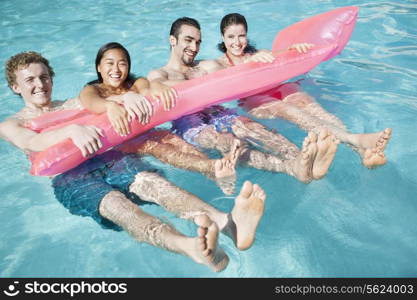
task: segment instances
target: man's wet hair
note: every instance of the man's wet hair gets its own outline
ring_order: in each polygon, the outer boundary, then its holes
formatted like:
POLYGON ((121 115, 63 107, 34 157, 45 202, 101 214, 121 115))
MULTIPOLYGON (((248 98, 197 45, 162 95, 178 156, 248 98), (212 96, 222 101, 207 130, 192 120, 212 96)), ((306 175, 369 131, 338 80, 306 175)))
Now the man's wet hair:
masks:
POLYGON ((16 84, 16 73, 19 69, 23 69, 29 66, 30 64, 35 63, 44 64, 48 71, 50 77, 53 78, 55 74, 47 59, 43 57, 40 53, 33 51, 22 52, 17 54, 13 56, 8 60, 6 61, 5 66, 5 76, 9 87, 13 90, 12 86, 16 84))
MULTIPOLYGON (((221 21, 220 26, 220 31, 222 36, 223 36, 226 29, 228 27, 232 25, 243 25, 245 29, 246 33, 248 31, 248 27, 246 19, 244 16, 238 13, 232 13, 224 16, 221 21)), ((254 46, 250 44, 249 40, 248 39, 248 43, 245 49, 244 48, 244 53, 253 53, 257 52, 257 50, 254 46)), ((226 53, 227 51, 226 47, 224 43, 225 42, 222 42, 218 44, 218 48, 221 52, 226 53)))
POLYGON ((201 30, 200 25, 198 21, 192 18, 186 17, 181 17, 183 18, 179 18, 172 23, 170 31, 170 35, 174 36, 177 40, 180 33, 180 30, 182 25, 186 25, 194 27, 198 29, 199 30, 201 30))

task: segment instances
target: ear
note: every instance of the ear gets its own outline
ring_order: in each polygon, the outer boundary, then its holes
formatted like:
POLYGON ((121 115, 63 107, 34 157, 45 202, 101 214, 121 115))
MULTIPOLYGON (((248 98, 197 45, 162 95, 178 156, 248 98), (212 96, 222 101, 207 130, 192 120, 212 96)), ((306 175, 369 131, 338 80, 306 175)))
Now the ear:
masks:
POLYGON ((177 39, 174 37, 176 36, 170 35, 169 40, 170 46, 173 47, 177 44, 177 39))
POLYGON ((99 64, 97 67, 97 72, 100 73, 101 73, 101 69, 99 64))
POLYGON ((12 85, 12 89, 14 93, 19 94, 21 94, 21 90, 19 86, 18 87, 18 83, 17 85, 16 83, 12 85))

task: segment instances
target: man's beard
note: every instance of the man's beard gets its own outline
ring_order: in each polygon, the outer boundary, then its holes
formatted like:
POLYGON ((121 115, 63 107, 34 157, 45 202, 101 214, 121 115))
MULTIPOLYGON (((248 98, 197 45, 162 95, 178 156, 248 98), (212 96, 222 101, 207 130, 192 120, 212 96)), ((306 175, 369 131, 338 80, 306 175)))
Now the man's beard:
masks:
POLYGON ((192 58, 192 59, 187 56, 185 55, 187 54, 184 54, 181 59, 184 64, 185 65, 190 67, 194 65, 194 58, 192 58))

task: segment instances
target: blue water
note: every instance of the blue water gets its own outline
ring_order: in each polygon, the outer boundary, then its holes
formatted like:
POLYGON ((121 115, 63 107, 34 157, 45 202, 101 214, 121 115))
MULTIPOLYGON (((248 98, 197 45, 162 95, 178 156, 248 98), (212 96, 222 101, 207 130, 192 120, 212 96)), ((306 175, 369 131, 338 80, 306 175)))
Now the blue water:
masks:
MULTIPOLYGON (((94 60, 96 52, 102 44, 112 41, 122 42, 132 54, 132 71, 139 75, 146 75, 148 71, 165 63, 169 55, 168 34, 171 21, 186 14, 201 21, 203 36, 200 58, 213 58, 219 55, 215 46, 220 40, 218 24, 222 16, 231 12, 240 12, 247 17, 250 27, 250 36, 259 48, 269 48, 278 30, 303 18, 342 6, 355 5, 360 7, 359 20, 349 43, 341 55, 319 66, 303 79, 303 88, 316 97, 324 107, 341 118, 352 132, 373 132, 392 126, 393 137, 386 151, 389 163, 375 170, 368 170, 361 165, 358 156, 345 146, 340 146, 330 172, 324 179, 305 185, 286 175, 269 173, 242 167, 238 168, 238 188, 248 178, 259 184, 267 191, 266 213, 260 224, 255 244, 249 251, 239 252, 227 238, 221 236, 220 243, 232 260, 224 272, 216 274, 184 257, 133 241, 126 233, 104 230, 90 219, 72 215, 55 200, 49 179, 28 175, 29 166, 23 154, 5 142, 0 141, 0 276, 5 277, 217 277, 294 277, 417 276, 417 205, 416 201, 417 171, 417 8, 417 1, 271 1, 141 1, 108 2, 95 0, 57 1, 1 0, 0 5, 0 59, 2 63, 13 54, 26 50, 39 51, 51 61, 57 75, 54 81, 54 100, 75 96, 86 82, 94 78, 94 60)), ((145 158, 164 171, 169 179, 221 209, 230 210, 233 198, 223 196, 215 186, 203 176, 170 167, 150 158, 145 158)), ((1 120, 22 108, 22 101, 11 93, 3 76, 0 80, 1 120)), ((156 206, 144 206, 145 210, 158 216, 174 225, 185 234, 194 235, 196 227, 188 221, 178 219, 156 206)), ((300 146, 305 133, 286 121, 269 120, 262 123, 277 129, 300 146)))

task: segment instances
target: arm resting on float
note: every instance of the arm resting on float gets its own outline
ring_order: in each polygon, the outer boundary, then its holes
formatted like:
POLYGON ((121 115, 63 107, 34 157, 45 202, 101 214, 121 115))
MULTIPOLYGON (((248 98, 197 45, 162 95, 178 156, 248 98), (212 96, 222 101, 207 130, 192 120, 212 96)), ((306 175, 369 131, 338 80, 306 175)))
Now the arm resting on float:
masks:
POLYGON ((53 145, 58 143, 70 137, 71 125, 58 129, 46 132, 40 133, 24 128, 21 120, 11 119, 0 124, 0 136, 5 140, 11 143, 20 149, 27 151, 42 151, 53 145))

